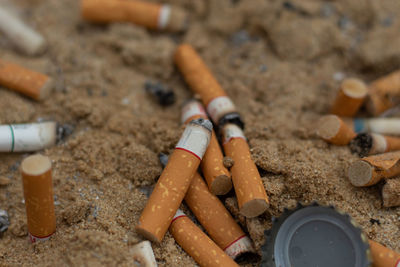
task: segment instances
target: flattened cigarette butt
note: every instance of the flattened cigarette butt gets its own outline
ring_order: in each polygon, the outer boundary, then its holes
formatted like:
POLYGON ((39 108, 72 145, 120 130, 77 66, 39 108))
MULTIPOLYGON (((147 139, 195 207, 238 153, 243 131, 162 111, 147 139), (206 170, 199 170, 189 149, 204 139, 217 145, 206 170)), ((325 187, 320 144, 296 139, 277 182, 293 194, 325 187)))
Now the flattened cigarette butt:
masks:
POLYGON ((233 113, 237 113, 236 108, 233 103, 222 88, 202 59, 197 53, 192 46, 185 44, 181 44, 177 49, 175 53, 174 60, 179 69, 183 75, 186 81, 194 93, 199 95, 205 107, 213 122, 218 125, 221 125, 220 121, 226 116, 233 113))
POLYGON ((225 124, 222 129, 223 135, 223 147, 226 155, 234 160, 235 163, 231 169, 232 179, 240 211, 241 214, 249 218, 257 216, 265 212, 269 205, 269 201, 264 186, 257 168, 255 164, 251 158, 250 149, 242 131, 236 124, 225 124))
POLYGON ((181 211, 179 209, 171 223, 169 230, 178 244, 201 266, 214 267, 222 267, 239 266, 219 247, 198 227, 181 211))
POLYGON ((366 132, 378 133, 382 134, 393 135, 400 135, 400 119, 396 118, 373 118, 369 119, 354 119, 353 122, 354 131, 357 133, 366 132))
POLYGON ((357 153, 362 157, 370 155, 378 154, 400 150, 400 137, 395 137, 385 136, 380 134, 368 133, 359 133, 350 143, 350 148, 352 152, 357 153))
POLYGON ((131 248, 132 256, 136 265, 135 266, 153 267, 157 267, 157 265, 153 250, 150 242, 146 240, 141 242, 137 244, 131 248))
POLYGON ((369 241, 370 249, 372 257, 373 265, 375 267, 400 267, 400 254, 374 241, 370 240, 369 241))
POLYGON ((42 100, 49 96, 50 93, 54 86, 53 79, 48 76, 25 68, 16 64, 0 60, 0 85, 12 90, 16 91, 38 101, 42 100))
POLYGON ((335 115, 328 115, 321 117, 317 124, 317 135, 326 141, 333 144, 338 145, 345 145, 349 144, 352 139, 356 136, 356 133, 339 117, 335 115))
POLYGON ((367 100, 367 108, 371 115, 376 116, 380 114, 394 106, 400 103, 400 69, 394 72, 375 81, 370 84, 369 92, 367 100))
POLYGON ((21 164, 21 173, 22 177, 25 203, 26 208, 28 231, 31 242, 42 241, 49 239, 54 233, 56 229, 56 221, 54 207, 52 179, 51 162, 49 158, 39 154, 31 156, 24 159, 21 164))
POLYGON ((400 206, 400 178, 395 178, 391 179, 387 179, 385 184, 382 189, 382 193, 383 205, 385 207, 395 207, 400 206))
POLYGON ((57 137, 57 126, 56 122, 42 122, 40 123, 23 124, 5 125, 0 125, 0 152, 23 152, 36 151, 51 147, 51 146, 55 145, 57 137))
POLYGON ((187 29, 188 17, 187 12, 179 7, 166 4, 159 4, 136 0, 115 0, 111 1, 107 0, 82 0, 82 6, 81 4, 83 18, 90 22, 97 23, 124 22, 129 22, 146 27, 150 29, 159 30, 165 30, 177 32, 187 29))
MULTIPOLYGON (((228 170, 223 164, 223 155, 219 144, 214 131, 212 132, 210 143, 206 151, 200 166, 207 183, 209 189, 213 194, 218 195, 224 195, 228 193, 232 188, 232 184, 230 172, 228 170)), ((183 106, 182 111, 182 123, 187 123, 194 119, 199 118, 208 119, 207 115, 201 103, 195 100, 190 100, 183 106)))
POLYGON ((391 178, 395 176, 400 174, 400 151, 397 151, 362 158, 362 159, 355 162, 350 165, 348 171, 348 176, 350 181, 354 186, 361 187, 369 186, 373 185, 377 183, 381 180, 385 178, 391 178))
POLYGON ((46 42, 43 36, 24 23, 21 19, 14 15, 8 10, 0 6, 0 31, 20 50, 24 53, 31 56, 40 54, 45 51, 46 46, 46 42))
POLYGON ((361 106, 364 100, 367 95, 368 89, 364 82, 358 79, 354 78, 344 79, 342 82, 335 100, 333 105, 331 109, 331 113, 339 116, 350 117, 354 116, 361 106))
POLYGON ((153 242, 161 242, 172 220, 188 189, 194 175, 207 148, 211 137, 212 125, 210 121, 201 119, 197 119, 188 124, 183 134, 160 177, 143 211, 136 227, 137 232, 153 242))

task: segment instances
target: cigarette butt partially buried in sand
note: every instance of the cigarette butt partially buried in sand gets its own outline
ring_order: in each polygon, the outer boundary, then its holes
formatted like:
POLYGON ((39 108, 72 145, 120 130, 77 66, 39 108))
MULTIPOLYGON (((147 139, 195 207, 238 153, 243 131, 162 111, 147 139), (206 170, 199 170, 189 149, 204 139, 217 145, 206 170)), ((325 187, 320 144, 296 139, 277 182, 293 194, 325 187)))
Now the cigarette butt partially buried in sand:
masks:
POLYGON ((36 151, 44 149, 52 146, 56 143, 57 129, 55 122, 43 122, 39 123, 24 124, 6 125, 0 125, 0 152, 23 152, 36 151))
POLYGON ((222 120, 225 123, 231 121, 238 124, 243 129, 243 123, 240 118, 233 103, 227 95, 204 62, 194 49, 193 47, 187 44, 181 44, 176 50, 174 57, 174 61, 183 75, 186 81, 195 94, 198 94, 201 98, 204 105, 213 122, 220 126, 222 120), (230 119, 225 119, 230 117, 230 119))
POLYGON ((326 141, 333 144, 338 145, 345 145, 349 144, 352 139, 356 136, 356 133, 339 117, 335 115, 327 115, 320 118, 317 125, 317 135, 326 141))
POLYGON ((400 70, 396 71, 376 80, 370 84, 369 92, 367 102, 367 108, 370 113, 375 116, 380 114, 394 106, 400 103, 400 70))
POLYGON ((46 98, 50 93, 54 86, 53 79, 48 76, 25 68, 16 64, 0 60, 0 86, 3 86, 7 88, 18 92, 36 100, 42 100, 46 98))
POLYGON ((161 242, 167 230, 174 215, 182 201, 189 187, 193 177, 207 148, 211 136, 212 126, 210 121, 202 119, 198 119, 191 122, 187 125, 183 134, 160 177, 139 219, 139 223, 136 227, 137 232, 153 242, 161 242))
POLYGON ((367 132, 377 133, 391 135, 400 135, 400 119, 398 118, 372 118, 368 119, 354 119, 352 123, 353 125, 354 130, 356 133, 367 132))
MULTIPOLYGON (((224 195, 228 193, 232 188, 232 184, 230 172, 228 170, 223 164, 223 155, 219 144, 214 131, 212 131, 212 135, 210 141, 210 143, 206 151, 201 163, 201 169, 208 185, 209 190, 216 195, 224 195)), ((187 123, 194 119, 199 118, 208 119, 207 115, 201 103, 195 100, 190 100, 183 106, 182 111, 182 123, 187 123)))
POLYGON ((372 257, 373 265, 375 267, 400 267, 400 254, 376 242, 371 240, 369 240, 370 249, 372 257))
POLYGON ((355 162, 350 165, 348 171, 348 176, 350 181, 354 186, 361 187, 369 186, 373 185, 377 183, 381 180, 387 178, 391 178, 395 176, 400 174, 400 151, 397 151, 362 158, 362 159, 355 162))
POLYGON ((187 29, 188 17, 184 10, 176 6, 171 6, 167 4, 163 4, 151 3, 146 1, 130 0, 115 0, 111 1, 107 0, 82 0, 81 3, 83 18, 91 22, 98 23, 121 22, 129 22, 146 27, 150 29, 158 30, 179 31, 187 29))
POLYGON ((0 31, 20 50, 24 53, 28 55, 37 55, 45 51, 46 46, 46 42, 42 35, 37 32, 27 25, 19 18, 11 13, 11 11, 4 8, 0 6, 0 31))
POLYGON ((49 239, 51 235, 53 235, 56 229, 56 221, 54 207, 52 179, 51 162, 49 158, 38 153, 37 155, 30 156, 24 159, 21 164, 21 173, 22 177, 25 203, 26 208, 28 231, 31 242, 42 241, 49 239))
POLYGON ((263 213, 268 208, 269 204, 268 198, 259 173, 255 163, 252 161, 249 147, 242 131, 237 125, 228 123, 224 125, 222 130, 223 134, 223 146, 226 156, 230 157, 234 160, 234 164, 231 169, 233 185, 234 185, 236 195, 238 202, 240 213, 248 218, 255 217, 263 213))
POLYGON ((350 117, 354 116, 361 106, 366 96, 368 91, 367 87, 363 81, 353 78, 349 78, 351 79, 346 79, 342 82, 335 100, 333 105, 331 109, 331 113, 340 116, 350 117))
POLYGON ((135 263, 138 263, 134 266, 154 267, 157 267, 157 265, 153 250, 150 242, 146 240, 139 243, 135 245, 131 248, 132 257, 133 257, 135 263))
POLYGON ((178 210, 173 219, 169 228, 169 230, 178 244, 201 266, 214 267, 218 267, 239 266, 226 254, 198 227, 180 210, 178 210))
POLYGON ((350 143, 350 147, 353 152, 358 153, 362 157, 369 155, 379 154, 389 152, 400 150, 400 137, 396 137, 386 136, 380 134, 368 133, 359 133, 350 143))
POLYGON ((386 207, 395 207, 400 206, 400 177, 395 177, 397 178, 387 179, 385 184, 382 188, 382 192, 383 206, 386 207))

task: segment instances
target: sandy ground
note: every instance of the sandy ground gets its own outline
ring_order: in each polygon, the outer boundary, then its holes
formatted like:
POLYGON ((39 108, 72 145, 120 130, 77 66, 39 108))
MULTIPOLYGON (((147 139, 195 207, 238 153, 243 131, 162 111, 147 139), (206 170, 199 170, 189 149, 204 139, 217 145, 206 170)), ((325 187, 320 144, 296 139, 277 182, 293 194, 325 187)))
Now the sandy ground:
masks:
MULTIPOLYGON (((53 119, 70 126, 73 132, 58 145, 43 152, 53 160, 57 231, 50 241, 33 245, 28 243, 26 222, 19 165, 28 154, 0 154, 0 208, 9 211, 11 226, 0 239, 0 266, 67 266, 71 265, 94 266, 132 266, 131 247, 142 239, 133 231, 147 198, 138 190, 142 186, 154 184, 162 169, 157 157, 158 152, 171 153, 183 129, 179 126, 180 106, 191 94, 172 61, 173 51, 180 42, 187 41, 197 49, 235 103, 243 116, 253 157, 260 170, 271 204, 269 211, 254 220, 237 216, 236 203, 232 194, 223 200, 255 242, 257 249, 264 241, 263 230, 269 228, 271 216, 279 216, 285 207, 294 207, 299 200, 306 203, 316 200, 324 204, 333 204, 352 215, 369 237, 400 251, 399 224, 400 208, 382 208, 380 187, 354 188, 346 178, 346 168, 358 157, 351 154, 348 148, 328 145, 314 135, 315 121, 328 112, 340 82, 345 77, 356 76, 368 82, 400 67, 400 22, 397 16, 400 12, 400 2, 396 0, 309 1, 255 0, 175 0, 165 1, 184 7, 191 15, 190 29, 183 34, 173 34, 150 32, 138 26, 126 24, 97 26, 86 23, 80 17, 79 2, 75 0, 20 0, 12 2, 21 9, 21 15, 45 36, 49 44, 47 52, 41 57, 29 58, 17 53, 4 38, 0 37, 0 57, 50 75, 57 80, 56 90, 49 99, 40 104, 0 87, 0 123, 18 123, 53 119), (175 90, 177 101, 173 106, 162 108, 143 90, 146 80, 159 81, 175 90)), ((159 266, 192 266, 196 263, 179 247, 168 232, 161 246, 154 247, 159 266)), ((258 262, 241 265, 253 266, 258 262)))

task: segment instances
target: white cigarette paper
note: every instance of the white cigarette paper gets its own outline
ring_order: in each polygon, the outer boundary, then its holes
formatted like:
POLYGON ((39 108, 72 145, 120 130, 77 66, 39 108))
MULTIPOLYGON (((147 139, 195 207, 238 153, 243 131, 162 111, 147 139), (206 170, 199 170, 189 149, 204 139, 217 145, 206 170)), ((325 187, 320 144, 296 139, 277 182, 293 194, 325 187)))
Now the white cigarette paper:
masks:
POLYGON ((157 265, 153 250, 152 249, 150 241, 145 241, 141 242, 134 246, 133 246, 131 250, 133 254, 134 264, 134 266, 153 267, 157 267, 157 265))
POLYGON ((4 33, 5 37, 6 35, 10 41, 14 43, 20 50, 28 55, 36 55, 44 51, 46 45, 46 41, 42 36, 27 25, 19 18, 15 15, 11 13, 11 11, 4 8, 0 6, 0 31, 4 33))
POLYGON ((356 132, 368 132, 384 134, 389 135, 400 135, 400 119, 396 118, 376 118, 374 119, 357 119, 354 121, 355 127, 356 132))
POLYGON ((0 125, 0 152, 25 152, 43 150, 41 149, 47 148, 55 144, 56 140, 56 122, 43 122, 41 123, 24 124, 8 125, 0 125))

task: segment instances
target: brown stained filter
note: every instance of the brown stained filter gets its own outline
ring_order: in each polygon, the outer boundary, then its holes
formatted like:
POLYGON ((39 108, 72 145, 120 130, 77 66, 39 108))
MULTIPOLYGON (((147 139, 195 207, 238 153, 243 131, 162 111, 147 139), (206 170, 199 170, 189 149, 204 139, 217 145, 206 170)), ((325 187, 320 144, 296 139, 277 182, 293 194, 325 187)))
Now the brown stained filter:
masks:
POLYGON ((400 263, 400 254, 399 254, 392 250, 374 241, 370 240, 369 241, 370 249, 372 257, 374 267, 398 267, 400 263))
POLYGON ((385 184, 382 189, 382 193, 383 205, 385 207, 395 207, 400 206, 400 178, 396 178, 392 179, 387 179, 385 184))
MULTIPOLYGON (((187 204, 198 220, 218 246, 224 250, 233 243, 241 238, 246 236, 245 234, 217 197, 210 193, 200 174, 195 173, 191 184, 184 199, 187 204)), ((252 250, 251 246, 247 251, 252 250)))
POLYGON ((400 103, 400 69, 394 72, 375 81, 371 83, 369 90, 369 94, 367 102, 367 108, 370 113, 375 116, 380 114, 394 106, 400 103))
POLYGON ((178 244, 201 266, 208 267, 223 267, 238 266, 228 255, 223 252, 221 248, 216 245, 210 238, 185 215, 180 215, 175 218, 172 222, 169 230, 178 244))
POLYGON ((330 143, 337 145, 345 145, 349 144, 352 139, 356 137, 356 133, 339 117, 335 115, 327 115, 320 118, 317 125, 317 133, 321 138, 330 143))
POLYGON ((363 81, 353 78, 349 78, 351 79, 346 79, 342 82, 338 93, 334 103, 331 109, 331 113, 340 116, 350 117, 354 116, 361 106, 366 96, 368 91, 367 87, 363 81))
POLYGON ((54 85, 53 80, 49 77, 43 74, 30 70, 18 65, 0 60, 0 85, 23 94, 27 96, 36 100, 42 100, 46 98, 50 93, 54 85))
POLYGON ((223 129, 224 139, 223 147, 226 155, 234 160, 235 163, 231 169, 232 179, 240 211, 241 214, 249 218, 258 216, 264 212, 268 208, 269 204, 268 198, 259 173, 255 164, 251 158, 250 149, 240 128, 233 124, 226 124, 223 129))
POLYGON ((48 157, 37 154, 37 155, 30 156, 23 160, 21 166, 21 171, 23 184, 25 204, 26 208, 28 229, 30 236, 32 242, 50 237, 56 231, 56 221, 54 208, 52 179, 51 168, 51 162, 48 157))
POLYGON ((377 183, 381 180, 386 178, 390 178, 400 174, 400 165, 399 161, 400 157, 400 151, 396 152, 392 152, 371 156, 363 158, 351 164, 348 170, 348 176, 351 183, 355 186, 360 187, 369 186, 373 185, 377 183))

